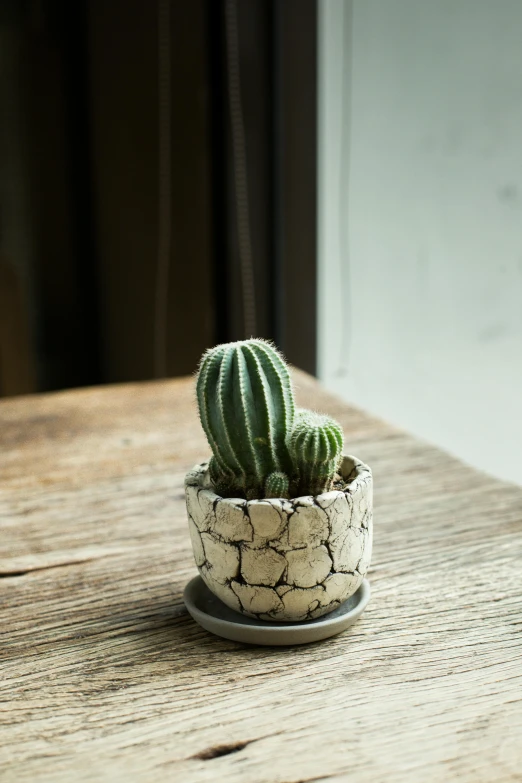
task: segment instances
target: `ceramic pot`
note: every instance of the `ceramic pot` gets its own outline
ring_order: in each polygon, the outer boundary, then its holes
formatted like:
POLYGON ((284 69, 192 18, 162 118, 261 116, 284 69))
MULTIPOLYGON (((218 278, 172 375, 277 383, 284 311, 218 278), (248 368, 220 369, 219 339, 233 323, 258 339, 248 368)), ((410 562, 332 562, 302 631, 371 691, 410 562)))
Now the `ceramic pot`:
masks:
POLYGON ((344 456, 340 471, 347 484, 344 490, 335 490, 315 496, 304 496, 289 500, 277 499, 249 500, 219 497, 212 489, 206 463, 198 465, 186 475, 185 490, 191 540, 196 564, 203 579, 211 591, 229 607, 243 614, 263 620, 292 622, 315 618, 332 611, 356 591, 369 568, 372 545, 372 476, 370 468, 354 457, 344 456))

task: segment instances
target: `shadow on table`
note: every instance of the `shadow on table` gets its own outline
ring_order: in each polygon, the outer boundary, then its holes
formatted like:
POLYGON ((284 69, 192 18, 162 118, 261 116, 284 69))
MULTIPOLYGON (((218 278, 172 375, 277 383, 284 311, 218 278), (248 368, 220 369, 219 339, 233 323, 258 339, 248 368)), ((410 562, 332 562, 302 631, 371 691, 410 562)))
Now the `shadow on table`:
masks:
POLYGON ((200 676, 215 676, 240 675, 243 668, 249 669, 254 661, 262 660, 270 666, 263 672, 268 676, 277 674, 281 666, 287 668, 289 651, 294 659, 301 658, 306 659, 318 645, 322 643, 325 655, 330 645, 329 640, 294 647, 258 646, 230 641, 214 635, 200 627, 188 613, 179 594, 173 594, 171 602, 166 601, 164 593, 156 598, 151 596, 138 602, 134 601, 121 613, 116 612, 99 620, 95 634, 90 637, 94 653, 96 646, 100 648, 101 665, 127 670, 133 676, 147 672, 156 675, 162 673, 192 681, 200 676))

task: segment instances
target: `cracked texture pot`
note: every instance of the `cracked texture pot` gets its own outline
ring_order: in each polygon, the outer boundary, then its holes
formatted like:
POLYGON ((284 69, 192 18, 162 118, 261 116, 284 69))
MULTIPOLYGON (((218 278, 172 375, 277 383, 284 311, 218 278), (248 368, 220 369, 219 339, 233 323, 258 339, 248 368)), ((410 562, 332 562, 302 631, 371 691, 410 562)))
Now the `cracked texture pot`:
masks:
POLYGON ((211 591, 230 608, 249 616, 270 621, 299 621, 319 617, 333 610, 357 590, 370 565, 372 542, 372 471, 355 457, 344 456, 340 472, 346 483, 344 490, 335 490, 315 496, 304 496, 289 500, 279 499, 247 500, 235 498, 222 498, 213 491, 206 463, 196 466, 186 475, 185 486, 190 535, 196 564, 203 579, 211 591))

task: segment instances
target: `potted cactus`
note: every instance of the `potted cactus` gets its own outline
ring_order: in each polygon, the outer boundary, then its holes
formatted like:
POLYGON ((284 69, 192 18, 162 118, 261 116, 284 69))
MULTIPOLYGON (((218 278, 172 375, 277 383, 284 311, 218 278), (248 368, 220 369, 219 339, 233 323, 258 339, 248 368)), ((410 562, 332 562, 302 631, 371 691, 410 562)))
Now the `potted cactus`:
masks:
POLYGON ((370 469, 354 457, 343 455, 343 431, 334 419, 306 410, 296 410, 289 369, 281 355, 271 344, 259 338, 216 346, 204 354, 198 371, 196 387, 200 419, 212 452, 209 461, 194 467, 186 476, 185 487, 190 533, 196 565, 207 587, 228 607, 240 613, 265 621, 300 622, 317 618, 337 608, 358 589, 370 564, 372 541, 372 475, 370 469))

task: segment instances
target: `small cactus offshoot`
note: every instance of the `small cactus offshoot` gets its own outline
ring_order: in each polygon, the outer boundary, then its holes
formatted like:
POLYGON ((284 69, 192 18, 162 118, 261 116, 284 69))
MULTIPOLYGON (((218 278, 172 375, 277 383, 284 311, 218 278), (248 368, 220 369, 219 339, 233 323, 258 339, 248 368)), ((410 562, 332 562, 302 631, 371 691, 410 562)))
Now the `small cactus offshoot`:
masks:
POLYGON ((244 497, 248 499, 275 498, 288 498, 290 493, 315 495, 330 489, 342 455, 343 435, 341 427, 332 419, 305 410, 295 411, 293 391, 288 368, 282 356, 269 342, 257 338, 215 346, 203 355, 197 377, 196 390, 200 419, 213 453, 209 465, 210 479, 217 493, 226 497, 244 497))
POLYGON ((314 495, 329 491, 332 486, 332 481, 337 470, 342 456, 344 442, 343 431, 339 424, 330 417, 318 414, 308 410, 303 409, 296 412, 293 426, 288 439, 289 448, 298 477, 298 491, 305 492, 314 495))
POLYGON ((267 477, 265 484, 265 498, 289 498, 289 478, 285 473, 279 472, 274 472, 267 477))

